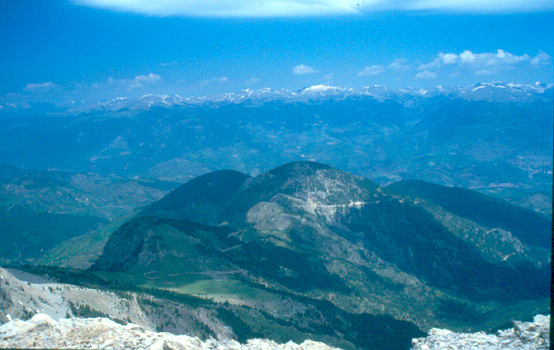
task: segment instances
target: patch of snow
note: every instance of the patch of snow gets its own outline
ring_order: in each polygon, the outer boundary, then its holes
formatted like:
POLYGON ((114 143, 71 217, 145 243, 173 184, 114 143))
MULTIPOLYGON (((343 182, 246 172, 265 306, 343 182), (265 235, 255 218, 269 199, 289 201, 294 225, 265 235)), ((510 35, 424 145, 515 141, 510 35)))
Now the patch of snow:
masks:
POLYGON ((344 90, 343 88, 330 86, 329 85, 319 84, 320 85, 315 85, 304 89, 302 92, 303 93, 323 92, 336 91, 340 91, 344 90))

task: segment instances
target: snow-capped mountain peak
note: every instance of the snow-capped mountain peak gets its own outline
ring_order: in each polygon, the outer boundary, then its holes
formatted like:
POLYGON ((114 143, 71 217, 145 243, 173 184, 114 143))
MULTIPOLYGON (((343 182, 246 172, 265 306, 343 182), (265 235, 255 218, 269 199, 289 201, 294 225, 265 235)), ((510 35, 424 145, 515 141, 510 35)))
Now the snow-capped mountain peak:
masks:
MULTIPOLYGON (((133 98, 121 96, 108 101, 80 105, 72 104, 71 106, 50 108, 50 112, 72 113, 108 112, 142 110, 159 107, 165 108, 177 106, 197 106, 201 105, 214 106, 246 103, 255 106, 270 102, 280 101, 284 103, 295 102, 323 101, 327 99, 362 98, 368 98, 380 101, 389 100, 395 100, 407 106, 413 105, 416 100, 431 98, 437 96, 445 96, 470 100, 479 100, 491 102, 533 100, 533 99, 552 100, 552 93, 553 85, 537 82, 533 84, 522 84, 494 82, 492 83, 480 83, 472 86, 462 87, 450 87, 440 86, 424 89, 417 87, 408 87, 400 89, 395 89, 376 85, 357 88, 346 88, 320 84, 303 88, 296 92, 284 89, 275 90, 268 87, 256 90, 248 89, 231 93, 207 96, 182 97, 176 94, 160 95, 149 94, 133 98)), ((34 110, 29 104, 14 104, 4 100, 1 106, 0 113, 11 113, 15 110, 34 110)), ((40 110, 34 111, 40 113, 40 110)))

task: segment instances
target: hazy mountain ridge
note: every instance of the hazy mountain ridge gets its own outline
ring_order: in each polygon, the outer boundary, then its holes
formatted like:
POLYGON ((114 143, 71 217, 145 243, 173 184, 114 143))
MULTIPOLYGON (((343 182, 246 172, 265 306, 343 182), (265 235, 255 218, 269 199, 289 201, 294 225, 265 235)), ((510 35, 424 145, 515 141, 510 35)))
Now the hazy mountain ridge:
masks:
POLYGON ((179 185, 178 183, 161 181, 153 179, 136 179, 120 178, 112 176, 103 176, 93 173, 74 173, 51 170, 35 170, 21 169, 6 165, 0 163, 0 203, 7 206, 15 204, 24 206, 34 211, 61 214, 89 215, 109 219, 128 213, 136 208, 152 202, 160 198, 179 185))
POLYGON ((155 201, 177 186, 177 184, 155 180, 125 179, 88 173, 80 174, 56 171, 26 170, 0 164, 0 220, 2 228, 0 235, 0 249, 2 253, 0 259, 1 263, 30 262, 36 260, 60 243, 72 238, 82 242, 86 234, 93 235, 102 226, 112 220, 130 213, 136 208, 155 201))
MULTIPOLYGON (((502 219, 491 226, 474 222, 428 200, 423 206, 420 199, 414 199, 380 187, 370 181, 325 165, 311 162, 293 162, 252 178, 232 172, 219 172, 202 176, 191 181, 195 186, 184 185, 175 191, 179 196, 170 195, 153 204, 111 236, 93 271, 109 271, 131 283, 186 292, 193 286, 210 285, 220 280, 240 284, 230 289, 243 296, 248 285, 269 287, 268 293, 291 293, 295 295, 327 300, 346 311, 388 315, 413 322, 424 328, 441 325, 459 329, 482 329, 502 322, 503 312, 517 312, 524 319, 548 298, 549 255, 547 249, 523 243, 525 233, 508 230, 502 219), (239 179, 225 195, 207 202, 199 193, 224 188, 227 178, 239 179), (444 221, 435 215, 441 210, 451 219, 444 221), (187 194, 186 188, 196 191, 193 195, 187 194), (505 232, 502 238, 493 232, 505 232), (468 231, 475 236, 465 237, 468 231)), ((531 213, 491 198, 491 210, 531 213)), ((472 200, 483 200, 484 195, 470 191, 465 195, 472 200)), ((239 303, 251 304, 251 297, 241 297, 239 303)), ((444 188, 447 198, 454 199, 448 189, 444 188)), ((538 233, 548 238, 550 231, 538 233)), ((263 304, 255 306, 269 312, 263 304)))
MULTIPOLYGON (((110 100, 76 107, 70 106, 66 108, 69 113, 80 111, 90 112, 96 110, 116 111, 124 109, 130 110, 157 107, 169 107, 177 105, 188 105, 236 103, 250 102, 254 104, 274 101, 305 102, 311 99, 321 99, 344 98, 354 96, 369 96, 381 99, 387 99, 393 97, 400 98, 404 96, 429 98, 439 95, 447 95, 472 100, 486 100, 491 101, 532 99, 537 98, 552 99, 552 84, 518 84, 498 82, 492 83, 480 83, 473 86, 461 87, 438 86, 433 88, 424 88, 410 87, 395 89, 377 85, 354 88, 338 87, 326 85, 317 85, 306 87, 297 91, 292 91, 284 89, 276 90, 269 88, 264 88, 257 90, 246 89, 242 91, 217 95, 192 97, 182 97, 178 95, 154 95, 150 94, 134 98, 120 97, 110 100)), ((37 103, 25 104, 7 103, 3 105, 2 113, 12 110, 26 110, 27 114, 48 112, 54 113, 62 111, 64 107, 37 103)))
POLYGON ((518 238, 527 244, 549 249, 551 244, 550 236, 546 234, 551 227, 551 221, 546 216, 508 203, 496 197, 484 195, 470 190, 458 187, 445 187, 417 180, 405 180, 386 186, 387 190, 416 199, 426 199, 440 206, 447 211, 488 227, 495 227, 499 225, 503 228, 516 234, 518 238), (505 213, 509 214, 502 217, 505 213))
POLYGON ((1 162, 24 168, 68 170, 74 172, 96 172, 104 175, 115 174, 121 177, 161 178, 184 182, 202 174, 221 169, 233 169, 253 176, 287 162, 302 159, 313 159, 372 179, 382 185, 404 179, 414 178, 446 185, 478 189, 546 213, 551 213, 552 159, 552 86, 492 83, 463 88, 409 89, 395 90, 380 86, 355 89, 314 86, 295 92, 265 89, 197 99, 150 95, 135 99, 119 99, 91 109, 71 109, 64 113, 49 116, 39 111, 33 116, 22 116, 5 120, 0 129, 1 162))

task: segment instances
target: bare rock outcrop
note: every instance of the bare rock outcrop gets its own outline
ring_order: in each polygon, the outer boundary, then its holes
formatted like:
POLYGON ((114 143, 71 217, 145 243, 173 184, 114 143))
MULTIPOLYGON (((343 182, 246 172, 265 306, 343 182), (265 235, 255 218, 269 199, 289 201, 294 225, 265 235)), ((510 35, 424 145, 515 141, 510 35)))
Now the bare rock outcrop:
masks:
POLYGON ((487 334, 483 332, 473 333, 458 333, 443 329, 430 329, 428 337, 413 339, 412 344, 412 350, 441 350, 445 349, 460 350, 480 349, 493 350, 526 350, 549 349, 550 343, 550 316, 537 315, 532 322, 527 322, 513 321, 514 328, 499 331, 495 334, 487 334))
POLYGON ((220 340, 210 339, 203 341, 196 337, 160 332, 153 332, 135 324, 122 325, 105 318, 92 318, 82 319, 76 318, 55 320, 46 314, 38 314, 25 322, 17 319, 0 326, 0 348, 44 348, 115 349, 189 350, 202 350, 213 349, 224 350, 228 349, 245 350, 280 349, 293 350, 331 350, 335 349, 321 343, 307 340, 300 344, 289 342, 285 344, 278 344, 271 340, 251 339, 245 345, 233 340, 220 340))

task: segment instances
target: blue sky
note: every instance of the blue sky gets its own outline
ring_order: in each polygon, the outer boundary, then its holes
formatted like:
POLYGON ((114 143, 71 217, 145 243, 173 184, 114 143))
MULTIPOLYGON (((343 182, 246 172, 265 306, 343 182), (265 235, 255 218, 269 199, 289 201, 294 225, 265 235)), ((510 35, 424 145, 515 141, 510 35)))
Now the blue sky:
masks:
POLYGON ((254 1, 188 0, 133 1, 125 0, 54 0, 50 1, 4 1, 0 3, 0 65, 2 72, 0 83, 0 102, 77 102, 150 93, 195 96, 269 87, 296 90, 306 86, 321 84, 346 87, 358 87, 377 84, 391 87, 451 85, 470 85, 482 82, 552 83, 554 46, 552 27, 554 23, 554 5, 552 1, 476 0, 455 1, 421 0, 293 0, 254 1))

